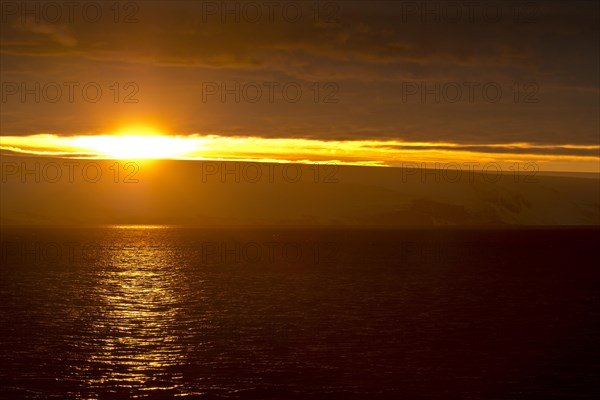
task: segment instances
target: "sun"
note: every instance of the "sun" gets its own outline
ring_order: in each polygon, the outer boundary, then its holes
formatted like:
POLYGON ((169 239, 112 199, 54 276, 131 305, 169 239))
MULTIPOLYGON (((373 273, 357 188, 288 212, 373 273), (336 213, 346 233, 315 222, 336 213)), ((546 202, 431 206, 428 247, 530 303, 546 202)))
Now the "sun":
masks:
POLYGON ((127 128, 121 130, 115 135, 81 136, 73 138, 72 145, 79 148, 94 153, 103 158, 126 159, 157 159, 176 158, 181 157, 191 150, 189 141, 185 140, 185 138, 162 135, 158 130, 147 128, 127 128))

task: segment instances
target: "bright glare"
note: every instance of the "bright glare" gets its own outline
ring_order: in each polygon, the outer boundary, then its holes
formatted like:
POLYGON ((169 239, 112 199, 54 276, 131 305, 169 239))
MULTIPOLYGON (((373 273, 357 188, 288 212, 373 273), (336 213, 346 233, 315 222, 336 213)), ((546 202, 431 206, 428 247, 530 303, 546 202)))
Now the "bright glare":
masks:
POLYGON ((488 144, 487 147, 498 148, 498 152, 481 152, 463 149, 461 144, 439 142, 367 141, 324 141, 313 139, 285 138, 237 137, 193 134, 185 136, 169 136, 150 126, 128 126, 109 135, 95 136, 60 136, 49 134, 42 134, 23 136, 0 136, 0 153, 73 158, 132 159, 234 160, 239 161, 285 163, 289 162, 319 164, 327 163, 353 165, 420 167, 425 164, 429 168, 439 168, 439 163, 455 164, 459 161, 473 163, 476 170, 487 163, 498 163, 502 169, 513 170, 516 163, 524 164, 534 162, 539 165, 541 171, 600 172, 599 157, 555 154, 541 154, 525 150, 544 147, 550 150, 573 149, 584 149, 600 151, 600 145, 576 145, 570 144, 541 146, 536 144, 518 143, 488 144), (520 149, 521 153, 514 153, 513 149, 520 149), (440 146, 448 149, 439 150, 440 146))
POLYGON ((191 150, 189 142, 182 138, 154 135, 120 135, 118 136, 84 136, 73 138, 72 145, 84 149, 92 151, 104 157, 120 159, 154 159, 175 158, 180 157, 191 150))

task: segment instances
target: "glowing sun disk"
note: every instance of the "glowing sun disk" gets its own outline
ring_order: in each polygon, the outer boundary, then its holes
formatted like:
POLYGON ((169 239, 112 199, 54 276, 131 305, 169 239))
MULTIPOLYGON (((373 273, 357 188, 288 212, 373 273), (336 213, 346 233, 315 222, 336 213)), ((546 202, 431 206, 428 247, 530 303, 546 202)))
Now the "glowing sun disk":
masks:
POLYGON ((72 138, 72 145, 83 149, 87 149, 101 154, 106 157, 121 159, 155 159, 177 157, 183 155, 191 150, 189 141, 183 138, 155 135, 127 135, 107 136, 83 136, 72 138))

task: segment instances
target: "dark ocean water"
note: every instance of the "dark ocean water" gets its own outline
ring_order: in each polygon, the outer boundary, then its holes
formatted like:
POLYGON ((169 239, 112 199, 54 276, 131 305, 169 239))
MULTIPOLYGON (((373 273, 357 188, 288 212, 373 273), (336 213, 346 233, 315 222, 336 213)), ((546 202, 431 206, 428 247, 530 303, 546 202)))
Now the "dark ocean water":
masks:
POLYGON ((600 276, 598 249, 600 230, 216 230, 103 228, 99 229, 2 229, 2 266, 0 270, 0 398, 171 398, 175 396, 215 399, 600 399, 600 276))

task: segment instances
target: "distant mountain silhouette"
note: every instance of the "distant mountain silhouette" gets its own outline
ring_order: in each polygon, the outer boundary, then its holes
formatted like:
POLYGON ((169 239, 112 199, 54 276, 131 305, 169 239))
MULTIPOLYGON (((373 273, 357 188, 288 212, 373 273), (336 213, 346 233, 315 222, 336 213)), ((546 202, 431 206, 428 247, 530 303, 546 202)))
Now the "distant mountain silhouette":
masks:
MULTIPOLYGON (((65 168, 62 178, 51 182, 42 175, 37 183, 32 175, 25 174, 23 183, 18 172, 3 175, 0 194, 1 225, 177 224, 195 226, 434 226, 443 225, 466 226, 531 225, 600 225, 600 179, 565 176, 535 176, 535 182, 529 182, 527 177, 504 174, 497 181, 478 173, 466 174, 450 181, 430 171, 411 171, 395 168, 340 166, 315 180, 314 165, 297 165, 293 169, 301 174, 267 174, 267 168, 260 179, 254 174, 235 176, 235 168, 242 170, 250 165, 230 162, 214 163, 195 161, 156 161, 139 163, 134 182, 124 183, 126 175, 122 173, 115 182, 113 161, 92 161, 103 173, 102 178, 93 183, 76 174, 70 183, 65 168), (227 174, 214 173, 215 164, 227 174)), ((51 161, 62 165, 66 160, 14 157, 3 157, 3 163, 14 165, 40 163, 41 169, 51 161)), ((271 166, 271 172, 281 170, 280 166, 271 166)), ((82 166, 91 161, 77 160, 82 166)))

